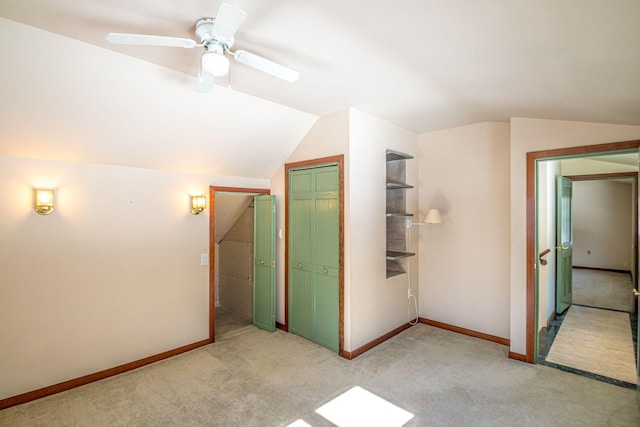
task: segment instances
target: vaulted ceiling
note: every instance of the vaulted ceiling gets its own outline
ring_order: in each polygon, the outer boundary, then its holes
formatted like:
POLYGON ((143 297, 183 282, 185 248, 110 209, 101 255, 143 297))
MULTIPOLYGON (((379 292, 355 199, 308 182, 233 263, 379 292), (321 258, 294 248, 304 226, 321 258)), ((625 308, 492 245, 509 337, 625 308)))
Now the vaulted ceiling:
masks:
MULTIPOLYGON (((499 121, 514 117, 525 117, 640 125, 640 2, 636 0, 550 0, 528 1, 500 0, 410 0, 394 2, 376 2, 368 0, 226 0, 244 9, 249 15, 236 35, 236 48, 248 50, 300 71, 301 78, 295 83, 284 82, 234 62, 229 78, 218 79, 218 90, 231 85, 234 99, 217 90, 212 94, 192 94, 202 49, 192 49, 110 45, 104 38, 109 31, 194 38, 194 22, 201 17, 215 15, 220 2, 212 0, 1 0, 0 13, 2 17, 161 67, 153 68, 110 56, 108 71, 119 75, 109 86, 125 80, 127 92, 140 90, 140 97, 155 93, 154 104, 165 99, 182 103, 184 111, 203 110, 202 116, 211 117, 218 113, 219 124, 244 132, 253 125, 257 139, 261 133, 271 140, 287 139, 283 152, 288 150, 316 117, 351 106, 418 133, 483 121, 499 121), (292 135, 269 137, 268 124, 256 116, 264 110, 276 115, 271 126, 293 124, 292 135)), ((0 41, 0 46, 15 53, 15 43, 42 69, 41 79, 55 62, 78 68, 70 73, 92 72, 87 49, 76 45, 57 46, 58 39, 50 47, 45 39, 17 40, 18 36, 0 41)), ((193 124, 184 142, 202 137, 193 124)), ((214 171, 225 172, 222 166, 214 171)))

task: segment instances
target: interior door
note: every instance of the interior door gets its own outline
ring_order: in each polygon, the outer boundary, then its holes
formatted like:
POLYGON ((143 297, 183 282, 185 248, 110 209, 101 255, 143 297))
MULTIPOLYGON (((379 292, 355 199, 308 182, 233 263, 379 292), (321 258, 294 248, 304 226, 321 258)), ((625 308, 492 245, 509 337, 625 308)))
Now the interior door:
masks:
POLYGON ((289 180, 289 330, 337 352, 339 348, 339 181, 338 166, 332 165, 291 171, 289 180))
POLYGON ((338 167, 334 166, 319 169, 316 173, 315 186, 315 236, 314 301, 315 310, 314 335, 316 342, 338 353, 339 341, 339 188, 338 167))
POLYGON ((253 306, 253 324, 257 327, 270 331, 275 331, 276 300, 275 295, 276 290, 275 269, 276 239, 275 196, 267 195, 254 197, 254 267, 253 306))
POLYGON ((572 304, 572 251, 573 245, 572 234, 572 181, 564 177, 558 177, 557 188, 557 205, 556 224, 557 229, 556 246, 556 313, 560 314, 567 310, 572 304))

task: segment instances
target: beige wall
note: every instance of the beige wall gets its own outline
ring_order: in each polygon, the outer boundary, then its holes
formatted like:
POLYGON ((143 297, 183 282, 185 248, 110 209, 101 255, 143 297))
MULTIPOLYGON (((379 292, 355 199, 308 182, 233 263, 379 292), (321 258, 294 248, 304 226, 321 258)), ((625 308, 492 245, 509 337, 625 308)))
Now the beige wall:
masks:
MULTIPOLYGON (((348 179, 349 168, 348 163, 348 146, 349 110, 342 110, 319 118, 290 156, 286 159, 285 163, 290 163, 319 158, 345 154, 345 183, 348 179)), ((276 225, 278 232, 276 247, 276 262, 277 266, 276 273, 276 320, 282 324, 285 319, 285 301, 286 297, 284 288, 285 266, 285 220, 284 216, 285 210, 285 202, 284 198, 285 188, 284 163, 272 177, 270 182, 271 194, 276 196, 276 225)), ((348 218, 348 189, 345 189, 345 218, 348 218)), ((348 228, 345 232, 345 251, 348 246, 348 228)))
POLYGON ((511 351, 521 354, 526 354, 526 153, 536 151, 640 139, 640 126, 632 126, 562 121, 519 118, 511 118, 511 129, 510 178, 511 184, 511 237, 510 241, 511 289, 510 297, 511 303, 510 329, 511 333, 511 351))
MULTIPOLYGON (((403 324, 407 319, 407 298, 406 275, 386 280, 385 263, 385 150, 389 148, 415 155, 417 139, 415 134, 372 116, 351 109, 337 112, 320 118, 308 134, 288 159, 287 163, 343 154, 345 158, 345 238, 344 242, 345 260, 345 350, 352 351, 378 337, 403 324)), ((280 323, 284 320, 284 241, 279 238, 277 248, 278 253, 277 288, 277 318, 280 323)), ((277 199, 277 227, 284 230, 284 166, 272 177, 271 188, 277 199)), ((415 183, 417 179, 417 164, 410 162, 408 168, 409 180, 415 183)), ((415 189, 407 194, 410 208, 417 207, 417 195, 415 189)), ((412 267, 417 281, 417 265, 412 267)))
POLYGON ((509 125, 505 123, 480 123, 467 126, 422 134, 419 143, 419 186, 420 214, 424 216, 429 208, 440 208, 445 223, 439 225, 423 226, 414 232, 414 236, 419 236, 420 290, 420 315, 426 318, 509 339, 509 238, 509 125))
POLYGON ((573 186, 573 265, 577 266, 621 270, 630 270, 632 247, 632 186, 630 182, 624 183, 608 180, 591 180, 587 181, 574 181, 573 186))
MULTIPOLYGON (((349 300, 351 338, 348 349, 353 350, 408 322, 407 306, 409 302, 407 296, 409 276, 414 283, 413 290, 417 294, 418 269, 415 257, 408 259, 412 275, 403 274, 386 280, 386 215, 386 160, 385 151, 390 149, 409 154, 416 158, 407 161, 407 182, 417 187, 418 171, 417 135, 373 116, 352 109, 350 116, 350 137, 349 146, 350 160, 349 200, 350 214, 347 220, 350 233, 350 248, 346 253, 350 263, 349 280, 349 300)), ((417 212, 418 189, 405 190, 408 212, 417 212)), ((414 241, 412 250, 416 252, 417 246, 414 241)))
POLYGON ((269 184, 266 180, 180 173, 123 167, 6 157, 0 157, 0 199, 4 201, 0 222, 0 326, 0 399, 12 396, 105 369, 208 338, 208 266, 200 266, 200 255, 208 253, 208 211, 194 217, 189 210, 189 193, 207 194, 208 185, 220 185, 264 188, 269 184), (55 188, 56 209, 50 216, 39 216, 32 210, 32 190, 35 186, 55 188))

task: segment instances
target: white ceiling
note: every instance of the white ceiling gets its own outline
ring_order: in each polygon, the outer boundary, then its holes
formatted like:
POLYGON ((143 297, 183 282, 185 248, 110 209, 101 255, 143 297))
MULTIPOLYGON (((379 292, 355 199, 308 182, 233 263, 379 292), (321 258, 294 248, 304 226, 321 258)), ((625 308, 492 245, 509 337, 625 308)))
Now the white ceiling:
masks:
MULTIPOLYGON (((368 0, 227 0, 248 12, 248 17, 236 36, 236 48, 249 50, 300 71, 301 79, 291 85, 237 63, 232 65, 231 84, 235 90, 317 116, 351 106, 387 120, 418 133, 476 122, 506 120, 511 116, 640 125, 640 0, 407 0, 387 3, 368 0)), ((201 50, 109 45, 104 39, 107 32, 128 32, 193 38, 193 25, 199 17, 214 15, 220 2, 211 0, 1 0, 0 16, 170 68, 191 76, 180 83, 186 93, 193 88, 201 50)), ((143 80, 144 75, 130 76, 143 80)))

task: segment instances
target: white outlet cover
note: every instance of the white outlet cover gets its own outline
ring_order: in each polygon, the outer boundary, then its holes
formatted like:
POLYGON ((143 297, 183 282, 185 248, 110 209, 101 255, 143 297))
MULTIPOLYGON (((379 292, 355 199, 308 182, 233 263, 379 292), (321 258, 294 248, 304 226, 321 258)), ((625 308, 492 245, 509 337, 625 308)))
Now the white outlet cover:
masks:
POLYGON ((200 265, 205 266, 209 264, 209 258, 208 254, 205 253, 200 255, 200 265))

